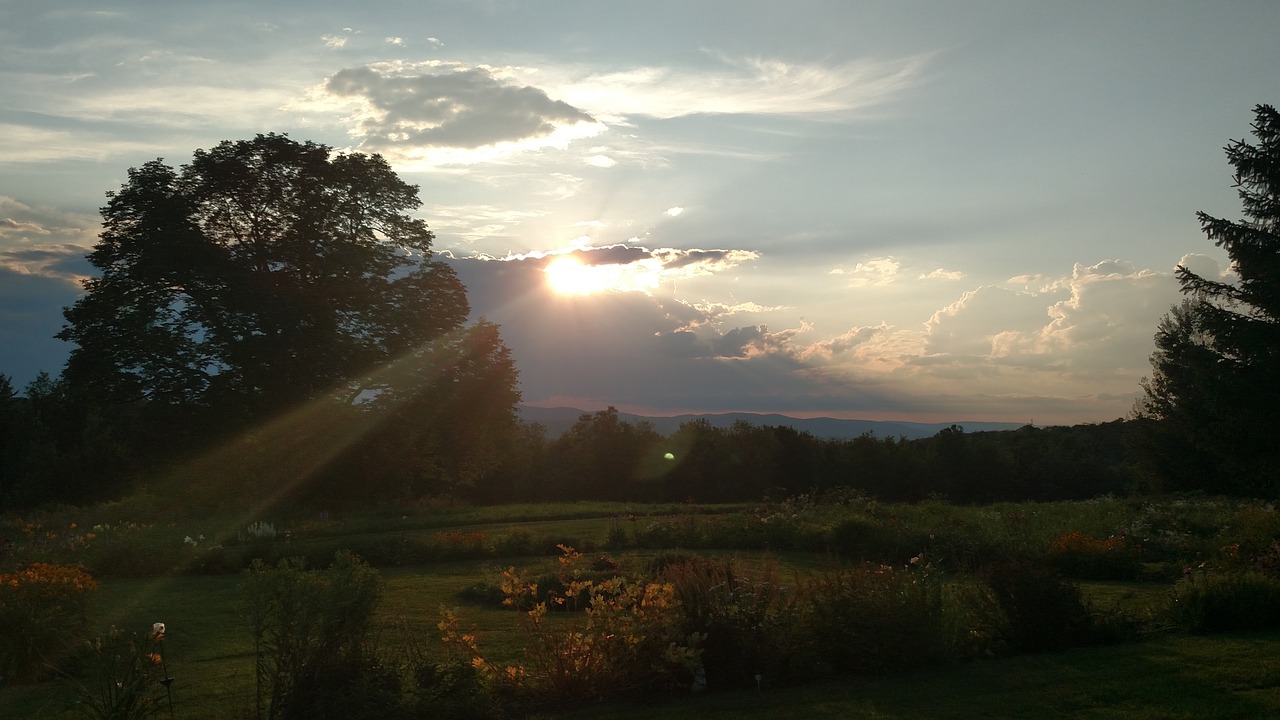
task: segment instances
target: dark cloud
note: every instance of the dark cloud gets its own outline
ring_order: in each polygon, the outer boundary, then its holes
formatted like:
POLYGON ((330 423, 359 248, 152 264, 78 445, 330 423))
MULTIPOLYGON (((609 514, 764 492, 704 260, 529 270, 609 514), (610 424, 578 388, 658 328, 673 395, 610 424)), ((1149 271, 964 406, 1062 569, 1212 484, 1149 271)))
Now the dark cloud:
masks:
POLYGON ((574 249, 569 255, 588 265, 624 264, 654 258, 654 253, 642 247, 635 247, 619 244, 610 246, 574 249))
POLYGON ((504 142, 546 137, 562 126, 596 122, 590 115, 562 101, 552 99, 538 88, 507 83, 494 76, 488 69, 453 66, 418 68, 419 74, 405 74, 372 66, 343 69, 326 80, 325 89, 335 96, 361 99, 369 104, 374 112, 358 121, 356 133, 363 137, 365 148, 375 150, 400 146, 415 147, 448 147, 472 149, 504 142))
POLYGON ((610 405, 632 410, 679 411, 683 410, 808 411, 820 407, 841 412, 858 410, 873 413, 890 401, 871 388, 815 373, 788 349, 794 331, 771 332, 765 326, 744 326, 722 332, 707 324, 688 330, 690 315, 699 311, 673 299, 640 293, 603 293, 582 297, 560 297, 547 291, 540 257, 521 260, 449 259, 466 285, 474 314, 498 323, 520 371, 525 402, 542 405, 565 404, 588 409, 610 405))
POLYGON ((760 257, 758 252, 745 250, 706 249, 678 250, 680 249, 665 248, 655 251, 655 256, 662 260, 665 267, 672 269, 700 265, 707 269, 713 269, 731 266, 760 257))

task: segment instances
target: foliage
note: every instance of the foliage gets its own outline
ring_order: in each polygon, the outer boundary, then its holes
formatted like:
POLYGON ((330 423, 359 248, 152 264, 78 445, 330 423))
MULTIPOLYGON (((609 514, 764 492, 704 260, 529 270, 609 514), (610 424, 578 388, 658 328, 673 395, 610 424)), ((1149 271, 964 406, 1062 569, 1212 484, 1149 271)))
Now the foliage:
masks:
POLYGON ((1057 537, 1050 543, 1047 560, 1064 575, 1079 579, 1114 580, 1133 580, 1141 568, 1141 557, 1138 549, 1131 546, 1125 537, 1114 535, 1104 538, 1097 538, 1079 531, 1073 531, 1057 537))
POLYGON ((100 240, 88 258, 98 274, 85 281, 85 294, 65 311, 67 324, 58 337, 75 344, 61 379, 15 403, 11 387, 0 389, 0 454, 15 457, 17 470, 0 475, 0 499, 30 505, 50 500, 73 502, 112 496, 142 477, 197 489, 183 504, 206 508, 231 501, 249 505, 266 497, 327 505, 470 491, 502 462, 504 449, 516 431, 517 373, 495 325, 483 321, 464 327, 469 310, 464 288, 449 265, 432 258, 432 233, 409 213, 420 205, 416 188, 398 178, 384 159, 269 134, 195 151, 192 162, 176 170, 159 159, 130 170, 121 190, 108 194, 100 240), (347 488, 354 469, 366 478, 358 496, 347 488), (109 482, 81 485, 96 476, 109 482))
POLYGON ((193 162, 176 171, 158 159, 133 170, 120 190, 107 195, 101 239, 88 259, 102 274, 86 282, 86 295, 67 311, 68 328, 59 336, 76 344, 68 365, 68 377, 119 400, 147 399, 166 405, 234 405, 256 414, 334 392, 389 359, 460 325, 467 311, 461 286, 447 267, 430 260, 431 231, 405 213, 419 206, 416 188, 400 181, 383 158, 355 153, 332 156, 328 147, 272 134, 195 151, 193 162))
POLYGON ((1078 586, 1062 580, 1053 568, 1025 559, 1016 559, 992 564, 982 569, 981 577, 994 593, 1008 621, 1006 641, 1015 651, 1038 652, 1061 649, 1091 642, 1093 625, 1089 609, 1078 586))
POLYGON ((1173 618, 1178 625, 1196 633, 1211 633, 1250 630, 1274 629, 1280 626, 1280 577, 1250 570, 1239 572, 1190 572, 1177 582, 1172 591, 1170 610, 1173 618))
POLYGON ((377 572, 352 554, 338 553, 329 569, 309 572, 298 559, 285 559, 273 568, 256 561, 248 572, 249 619, 254 643, 258 715, 273 719, 381 717, 386 708, 399 702, 398 676, 383 667, 371 647, 372 617, 382 584, 377 572))
POLYGON ((140 720, 161 714, 172 702, 168 692, 173 679, 169 677, 163 654, 163 630, 150 633, 146 640, 113 627, 108 634, 89 643, 85 669, 88 684, 81 684, 75 709, 90 720, 140 720))
POLYGON ((56 670, 88 634, 87 604, 89 594, 97 588, 97 583, 92 576, 78 568, 44 563, 34 563, 12 573, 0 573, 0 636, 5 640, 0 645, 0 677, 12 682, 24 682, 38 679, 56 670))
POLYGON ((801 580, 801 632, 806 642, 812 670, 866 673, 879 673, 934 666, 956 659, 952 629, 943 619, 951 610, 943 583, 926 565, 899 567, 885 565, 864 564, 834 568, 801 580))
POLYGON ((1254 145, 1238 139, 1225 148, 1243 207, 1244 219, 1235 222, 1198 213, 1202 231, 1229 256, 1234 282, 1202 276, 1184 265, 1178 268, 1178 279, 1188 298, 1164 317, 1156 332, 1151 378, 1143 383, 1145 395, 1138 408, 1141 415, 1159 420, 1149 441, 1148 459, 1162 482, 1173 489, 1199 488, 1242 495, 1275 496, 1280 467, 1280 451, 1270 437, 1276 424, 1273 400, 1280 390, 1280 263, 1280 112, 1266 104, 1254 107, 1254 145))
POLYGON ((699 659, 699 635, 685 635, 681 629, 679 603, 671 584, 633 581, 619 575, 600 581, 585 579, 580 564, 582 553, 563 545, 557 578, 565 590, 547 601, 539 600, 539 588, 510 567, 504 574, 504 603, 522 613, 522 626, 528 642, 518 663, 506 666, 487 657, 480 647, 475 633, 462 630, 459 616, 446 610, 439 624, 443 638, 502 691, 518 701, 544 707, 604 698, 689 679, 699 659), (583 618, 550 615, 551 607, 574 609, 581 603, 583 618))
POLYGON ((796 625, 797 600, 794 586, 789 588, 781 582, 775 564, 767 563, 756 573, 746 572, 735 560, 708 558, 696 555, 667 555, 657 562, 659 581, 672 584, 684 617, 684 632, 703 636, 701 661, 707 686, 714 689, 734 687, 756 687, 756 675, 774 678, 788 676, 789 662, 797 648, 796 625))

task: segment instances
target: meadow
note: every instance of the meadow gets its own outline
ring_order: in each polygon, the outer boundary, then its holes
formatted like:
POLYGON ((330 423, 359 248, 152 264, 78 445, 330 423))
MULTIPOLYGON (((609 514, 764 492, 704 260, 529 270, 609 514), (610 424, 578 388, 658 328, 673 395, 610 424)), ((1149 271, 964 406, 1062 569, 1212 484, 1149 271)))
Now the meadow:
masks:
MULTIPOLYGON (((85 637, 101 636, 112 627, 145 633, 156 621, 166 623, 163 648, 175 718, 253 718, 261 697, 252 621, 251 564, 269 579, 283 558, 302 557, 310 568, 325 568, 344 550, 364 559, 380 587, 364 647, 392 677, 455 663, 498 670, 487 682, 502 685, 504 671, 521 674, 499 697, 436 697, 406 681, 404 694, 418 693, 418 712, 440 699, 440 712, 420 716, 651 717, 1000 717, 1226 718, 1280 716, 1280 578, 1280 517, 1269 504, 1204 496, 960 506, 937 502, 897 505, 847 493, 773 503, 726 505, 592 503, 471 507, 438 502, 362 513, 189 518, 146 495, 90 508, 47 511, 3 519, 5 573, 38 563, 80 569, 98 584, 84 593, 85 637), (550 645, 583 664, 552 682, 538 655, 550 645), (660 682, 636 670, 657 637, 667 666, 660 682), (608 695, 599 688, 640 678, 644 688, 608 695), (592 612, 554 612, 590 597, 592 612), (699 672, 705 670, 706 692, 690 692, 699 672), (635 638, 631 644, 605 645, 615 635, 635 638), (598 676, 601 686, 566 679, 598 676), (536 618, 538 601, 552 609, 536 618), (672 647, 689 651, 672 660, 672 647)), ((70 656, 48 678, 0 685, 4 718, 70 717, 93 692, 92 670, 70 656)))

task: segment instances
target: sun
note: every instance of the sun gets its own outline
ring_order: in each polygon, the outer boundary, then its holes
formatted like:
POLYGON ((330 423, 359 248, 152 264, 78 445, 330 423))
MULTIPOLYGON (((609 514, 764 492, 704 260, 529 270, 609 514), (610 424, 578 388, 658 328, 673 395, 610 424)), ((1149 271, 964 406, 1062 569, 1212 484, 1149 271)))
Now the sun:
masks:
POLYGON ((608 280, 596 267, 587 265, 571 257, 561 257, 551 262, 544 270, 549 287, 559 295, 587 295, 602 291, 608 287, 608 280))
POLYGON ((653 259, 619 263, 585 263, 571 255, 563 255, 551 261, 544 269, 548 287, 557 294, 567 296, 582 296, 606 293, 650 293, 659 286, 662 274, 661 262, 653 259))

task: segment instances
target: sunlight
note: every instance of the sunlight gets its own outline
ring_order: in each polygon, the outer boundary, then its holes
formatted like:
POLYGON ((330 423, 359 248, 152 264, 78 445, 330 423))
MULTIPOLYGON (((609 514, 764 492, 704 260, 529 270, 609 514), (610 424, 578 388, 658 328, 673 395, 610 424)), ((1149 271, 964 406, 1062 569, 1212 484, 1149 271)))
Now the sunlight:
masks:
POLYGON ((551 289, 558 294, 565 295, 586 295, 604 289, 601 283, 602 278, 589 267, 572 257, 561 257, 551 262, 545 269, 547 282, 551 289))
POLYGON ((569 296, 582 296, 606 292, 649 292, 660 285, 662 265, 656 261, 639 261, 622 264, 586 264, 571 256, 562 256, 550 262, 544 270, 548 286, 557 294, 569 296))

